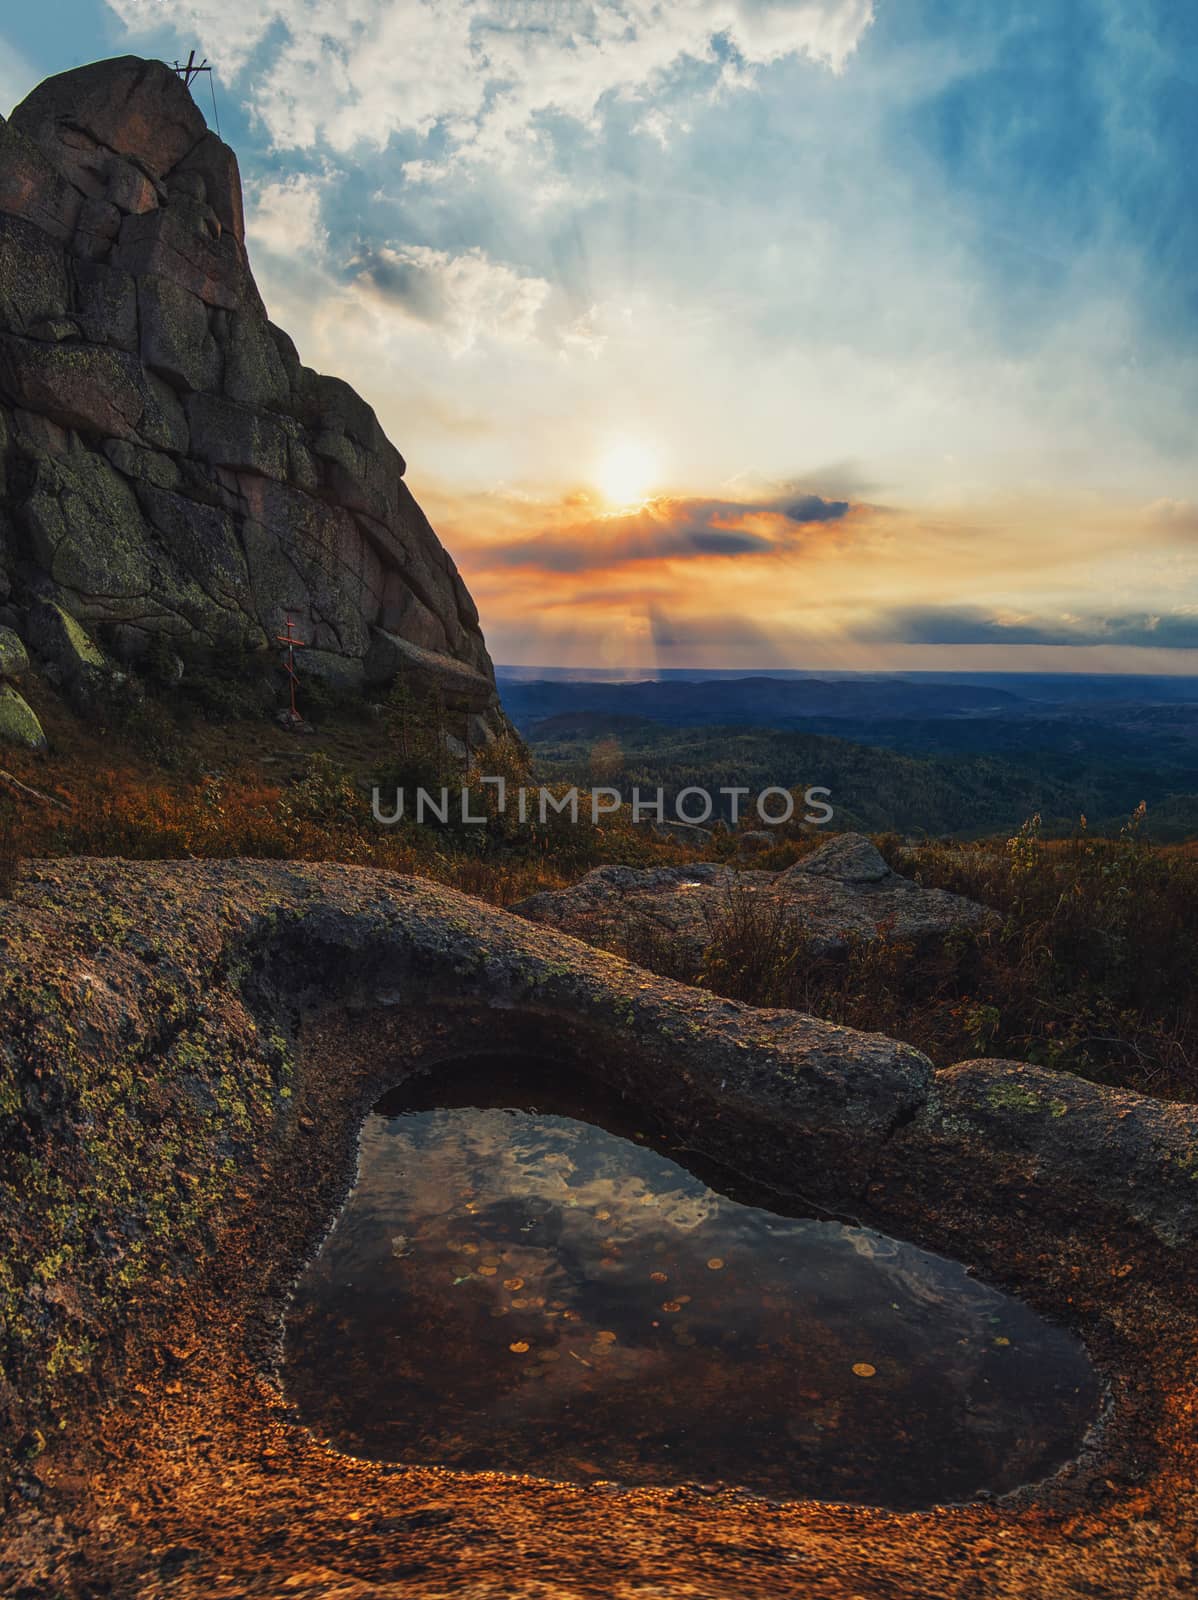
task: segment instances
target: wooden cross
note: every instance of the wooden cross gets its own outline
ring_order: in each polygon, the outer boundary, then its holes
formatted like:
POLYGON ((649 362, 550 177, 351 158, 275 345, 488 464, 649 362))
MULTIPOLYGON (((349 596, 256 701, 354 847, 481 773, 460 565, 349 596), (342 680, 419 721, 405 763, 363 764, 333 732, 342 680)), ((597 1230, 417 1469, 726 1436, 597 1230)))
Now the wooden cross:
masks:
POLYGON ((193 78, 202 73, 211 73, 211 69, 205 58, 199 65, 195 64, 195 50, 192 49, 186 63, 181 66, 177 59, 173 64, 173 70, 183 78, 186 86, 190 87, 193 78))
POLYGON ((294 649, 307 647, 308 642, 295 637, 294 628, 295 624, 292 614, 288 611, 286 615, 285 635, 276 636, 278 642, 286 646, 286 653, 284 663, 285 669, 290 681, 290 709, 292 720, 297 723, 301 720, 296 705, 296 686, 298 679, 295 669, 294 649))

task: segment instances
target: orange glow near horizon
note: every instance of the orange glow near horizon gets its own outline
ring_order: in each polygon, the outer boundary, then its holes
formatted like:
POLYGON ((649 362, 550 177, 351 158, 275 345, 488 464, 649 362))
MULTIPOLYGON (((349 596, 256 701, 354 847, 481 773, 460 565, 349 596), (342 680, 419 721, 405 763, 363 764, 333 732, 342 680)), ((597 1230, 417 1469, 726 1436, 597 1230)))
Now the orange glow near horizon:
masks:
MULTIPOLYGON (((436 483, 415 486, 478 604, 492 656, 503 663, 652 671, 666 667, 896 671, 933 670, 1195 673, 1198 649, 1153 644, 1150 628, 1136 641, 1101 637, 1113 594, 1121 594, 1125 609, 1155 615, 1153 600, 1163 582, 1185 589, 1191 526, 1129 499, 1021 495, 981 504, 905 507, 859 499, 836 513, 799 522, 791 511, 801 493, 730 485, 655 492, 619 510, 600 497, 597 470, 589 485, 500 485, 484 493, 463 494, 436 483), (953 624, 936 637, 939 612, 953 624)), ((602 475, 606 496, 632 489, 658 441, 626 457, 613 436, 613 471, 602 475)), ((816 512, 830 500, 812 495, 816 512)))

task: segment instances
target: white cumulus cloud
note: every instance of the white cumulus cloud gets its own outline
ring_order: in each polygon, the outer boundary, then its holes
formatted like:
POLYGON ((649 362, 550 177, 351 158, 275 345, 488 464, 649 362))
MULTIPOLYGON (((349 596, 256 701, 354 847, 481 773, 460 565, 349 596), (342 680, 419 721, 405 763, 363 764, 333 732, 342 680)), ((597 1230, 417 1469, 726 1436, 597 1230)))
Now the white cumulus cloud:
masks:
MULTIPOLYGON (((246 87, 250 104, 280 148, 308 148, 322 143, 342 152, 363 141, 383 146, 393 134, 441 135, 447 158, 505 158, 534 142, 537 116, 551 112, 593 125, 605 96, 646 97, 684 60, 716 61, 715 40, 724 41, 722 73, 727 84, 750 82, 752 70, 788 56, 803 56, 839 72, 872 21, 874 0, 407 0, 267 0, 253 7, 241 0, 175 0, 170 20, 190 42, 197 39, 226 78, 236 79, 254 59, 246 87)), ((131 32, 163 26, 160 0, 106 0, 131 32)))
POLYGON ((441 329, 451 350, 459 354, 483 340, 519 344, 535 336, 538 317, 551 289, 543 278, 524 275, 506 263, 495 261, 478 247, 454 254, 418 244, 385 245, 348 264, 357 291, 413 319, 441 329))
POLYGON ((246 221, 250 249, 264 249, 278 255, 289 255, 298 251, 319 254, 326 248, 328 233, 321 220, 322 181, 312 174, 297 174, 288 178, 263 184, 250 195, 246 221))

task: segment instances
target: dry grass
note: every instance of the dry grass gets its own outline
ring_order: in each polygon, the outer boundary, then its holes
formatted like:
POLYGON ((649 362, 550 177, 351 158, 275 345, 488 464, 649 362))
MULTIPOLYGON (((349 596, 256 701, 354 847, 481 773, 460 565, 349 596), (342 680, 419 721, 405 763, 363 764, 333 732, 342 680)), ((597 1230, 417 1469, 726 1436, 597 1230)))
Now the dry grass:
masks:
POLYGON ((694 851, 655 839, 617 815, 598 827, 551 816, 546 824, 516 825, 496 813, 494 790, 474 790, 472 812, 491 811, 486 826, 419 827, 409 820, 385 827, 372 818, 368 786, 349 767, 310 747, 293 754, 290 776, 267 774, 248 761, 226 772, 168 773, 130 759, 118 766, 71 755, 48 760, 12 760, 15 774, 62 802, 48 807, 0 795, 0 893, 11 893, 20 857, 77 855, 153 859, 246 857, 344 862, 419 875, 449 884, 498 905, 508 905, 539 890, 561 887, 604 860, 672 862, 692 859, 694 851))
MULTIPOLYGON (((860 943, 838 960, 815 954, 769 901, 733 893, 710 922, 707 946, 697 967, 680 961, 676 946, 647 921, 633 918, 623 932, 623 952, 645 967, 747 1003, 793 1008, 908 1040, 941 1064, 983 1053, 1032 1061, 1161 1095, 1198 1100, 1198 842, 1157 848, 1144 841, 1139 817, 1116 839, 1092 838, 1082 826, 1073 840, 1042 842, 1035 820, 1011 839, 909 848, 894 836, 877 841, 896 869, 925 883, 964 894, 1001 911, 1004 924, 995 935, 959 935, 931 954, 884 942, 860 943)), ((86 727, 49 704, 41 708, 52 730, 53 756, 8 758, 14 776, 62 800, 61 807, 31 802, 12 789, 0 796, 0 896, 14 893, 23 856, 112 855, 136 858, 245 856, 349 862, 426 876, 502 906, 570 882, 599 862, 681 864, 698 858, 694 846, 656 839, 618 815, 599 827, 552 818, 544 825, 520 827, 494 813, 494 790, 475 793, 492 813, 485 828, 380 827, 370 816, 369 780, 387 731, 348 727, 304 743, 257 721, 198 727, 182 760, 169 767, 106 730, 86 727)), ((744 865, 778 870, 815 845, 813 838, 784 837, 744 865)), ((488 751, 488 770, 527 778, 521 747, 488 751)), ((717 839, 706 853, 729 859, 734 841, 717 839)))
POLYGON ((802 1010, 840 1023, 901 1038, 926 1052, 939 1066, 981 1054, 1029 1061, 1166 1097, 1198 1101, 1198 992, 1194 953, 1198 946, 1198 853, 1146 844, 1135 818, 1117 839, 1096 839, 1081 830, 1073 841, 1043 843, 1035 819, 1010 840, 907 849, 896 839, 879 839, 895 868, 922 882, 969 896, 1002 912, 1003 924, 995 934, 959 933, 931 952, 885 941, 857 942, 842 958, 813 953, 776 902, 733 892, 710 918, 708 943, 698 963, 681 962, 676 947, 646 920, 631 920, 623 932, 623 953, 651 969, 746 1003, 802 1010))

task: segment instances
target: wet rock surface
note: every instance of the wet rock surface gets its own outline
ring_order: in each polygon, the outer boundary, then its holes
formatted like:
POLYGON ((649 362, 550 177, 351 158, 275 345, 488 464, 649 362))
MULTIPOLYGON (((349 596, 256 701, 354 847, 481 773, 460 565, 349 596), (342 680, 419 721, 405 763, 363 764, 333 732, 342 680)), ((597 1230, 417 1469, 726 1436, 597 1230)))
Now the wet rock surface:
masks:
POLYGON ((1198 1112, 1009 1062, 967 1062, 938 1074, 910 1047, 790 1013, 753 1011, 659 978, 565 936, 422 881, 338 865, 76 862, 34 864, 1 915, 0 1106, 6 1147, 3 1431, 8 1498, 0 1570, 6 1592, 136 1595, 711 1596, 1184 1596, 1194 1588, 1198 1112), (1105 1416, 1078 1459, 1045 1485, 1004 1500, 913 1515, 683 1488, 628 1490, 350 1460, 302 1428, 278 1387, 279 1340, 290 1287, 350 1187, 361 1118, 383 1091, 503 1053, 595 1077, 684 1146, 793 1201, 947 1254, 1082 1337, 1106 1387, 1105 1416))
POLYGON ((763 912, 784 918, 806 942, 813 956, 844 952, 851 942, 882 938, 924 949, 960 929, 980 931, 998 924, 997 914, 963 897, 938 889, 927 889, 892 872, 872 842, 859 834, 835 836, 790 868, 774 873, 704 862, 683 867, 643 868, 614 865, 598 866, 568 888, 535 894, 510 908, 518 914, 602 946, 616 946, 631 922, 669 937, 679 958, 696 966, 711 938, 713 920, 732 908, 745 909, 755 902, 763 912))
POLYGON ((51 604, 72 618, 89 644, 120 661, 137 661, 163 641, 183 659, 271 648, 289 610, 309 647, 301 668, 351 687, 385 683, 410 666, 406 650, 418 650, 415 688, 440 695, 450 714, 479 717, 474 743, 504 727, 476 609, 456 569, 404 482, 405 464, 369 405, 346 384, 302 366, 290 337, 269 321, 249 267, 237 158, 212 132, 179 77, 161 63, 129 56, 65 72, 38 86, 0 125, 0 599, 11 601, 27 641, 75 694, 82 681, 60 662, 33 613, 51 604))

